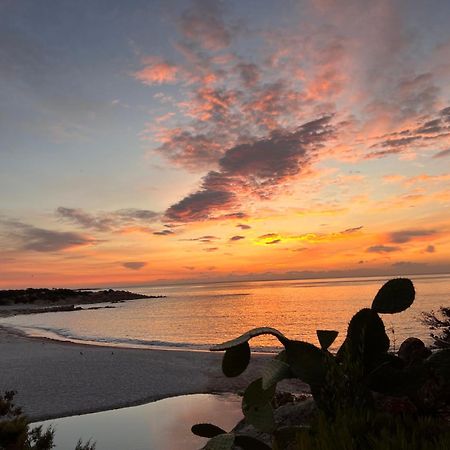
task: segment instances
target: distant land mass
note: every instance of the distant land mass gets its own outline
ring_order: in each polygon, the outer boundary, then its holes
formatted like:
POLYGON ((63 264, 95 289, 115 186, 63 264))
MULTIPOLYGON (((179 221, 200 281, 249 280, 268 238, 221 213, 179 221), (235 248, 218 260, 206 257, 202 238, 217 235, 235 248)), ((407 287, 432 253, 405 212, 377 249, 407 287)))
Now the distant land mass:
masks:
MULTIPOLYGON (((84 289, 46 288, 27 288, 29 289, 7 290, 0 290, 0 316, 46 312, 72 311, 84 309, 75 305, 82 305, 98 303, 115 303, 130 300, 152 298, 166 298, 162 295, 154 295, 152 296, 135 293, 123 290, 115 290, 111 289, 94 291, 84 289)), ((102 307, 94 307, 86 309, 97 309, 102 307)), ((105 306, 104 308, 111 308, 114 306, 105 306)))

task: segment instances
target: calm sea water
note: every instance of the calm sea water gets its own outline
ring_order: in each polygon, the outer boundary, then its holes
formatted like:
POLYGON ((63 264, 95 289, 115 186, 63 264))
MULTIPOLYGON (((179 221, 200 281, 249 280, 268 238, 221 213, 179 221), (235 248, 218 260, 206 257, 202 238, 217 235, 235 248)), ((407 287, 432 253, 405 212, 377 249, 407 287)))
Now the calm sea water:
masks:
MULTIPOLYGON (((212 344, 233 338, 254 327, 269 326, 277 328, 290 338, 300 339, 316 343, 316 329, 334 329, 340 332, 334 348, 343 340, 348 323, 354 313, 364 307, 369 307, 377 291, 388 278, 373 278, 274 281, 268 282, 235 282, 231 283, 153 287, 137 286, 129 289, 138 293, 167 296, 167 298, 135 300, 114 305, 115 309, 105 309, 71 312, 49 313, 13 317, 0 320, 3 324, 20 328, 29 334, 79 342, 132 347, 162 347, 196 349, 206 349, 212 344)), ((412 307, 401 314, 382 315, 392 343, 397 347, 407 336, 416 336, 428 341, 428 331, 419 321, 421 311, 435 310, 441 305, 450 305, 450 275, 412 277, 416 290, 416 299, 412 307)), ((279 342, 271 337, 259 337, 252 342, 257 349, 270 350, 279 342)))

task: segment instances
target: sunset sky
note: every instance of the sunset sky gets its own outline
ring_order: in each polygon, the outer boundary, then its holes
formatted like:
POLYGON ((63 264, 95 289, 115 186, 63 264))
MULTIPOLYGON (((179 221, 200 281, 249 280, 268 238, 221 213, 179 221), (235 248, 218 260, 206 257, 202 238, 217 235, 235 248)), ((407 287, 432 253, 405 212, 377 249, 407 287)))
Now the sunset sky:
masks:
POLYGON ((91 287, 190 281, 450 272, 450 2, 439 0, 422 1, 240 0, 130 0, 52 1, 0 0, 0 287, 53 286, 91 287))

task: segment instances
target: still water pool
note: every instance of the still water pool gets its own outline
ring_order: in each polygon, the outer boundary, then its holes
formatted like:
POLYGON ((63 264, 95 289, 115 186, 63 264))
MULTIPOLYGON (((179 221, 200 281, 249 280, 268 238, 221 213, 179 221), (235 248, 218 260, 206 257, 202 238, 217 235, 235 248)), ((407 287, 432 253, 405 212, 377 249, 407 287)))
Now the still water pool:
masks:
POLYGON ((199 449, 205 444, 206 439, 195 436, 189 430, 194 423, 211 422, 227 430, 231 430, 238 421, 242 418, 240 397, 230 394, 223 395, 201 394, 194 394, 170 398, 139 406, 44 421, 32 425, 54 426, 55 432, 55 442, 57 450, 73 450, 79 438, 85 442, 89 440, 96 443, 96 450, 182 450, 199 449))

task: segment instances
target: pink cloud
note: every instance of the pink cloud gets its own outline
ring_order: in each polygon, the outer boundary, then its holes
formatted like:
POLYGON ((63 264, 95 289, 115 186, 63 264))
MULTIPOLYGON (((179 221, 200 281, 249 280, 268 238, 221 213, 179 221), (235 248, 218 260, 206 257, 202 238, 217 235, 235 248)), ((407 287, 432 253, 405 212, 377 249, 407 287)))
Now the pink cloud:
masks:
POLYGON ((149 85, 169 83, 173 83, 177 81, 177 76, 179 73, 179 68, 176 66, 159 57, 151 56, 152 57, 147 57, 142 60, 143 68, 133 73, 134 78, 145 84, 149 85))

